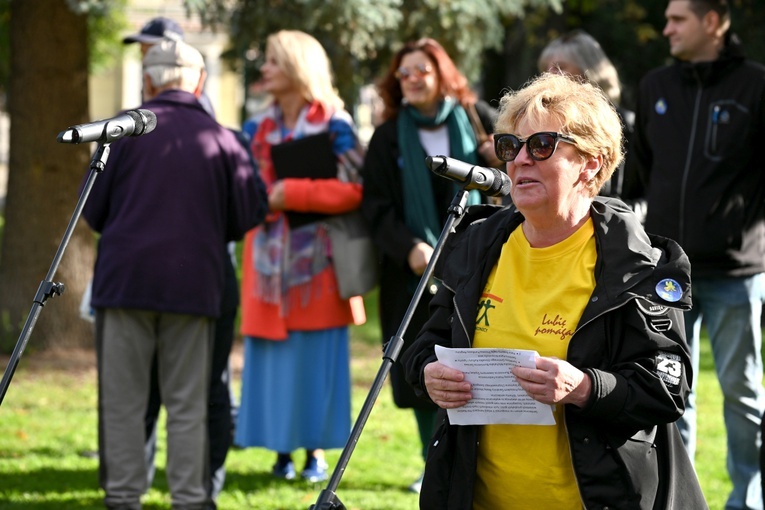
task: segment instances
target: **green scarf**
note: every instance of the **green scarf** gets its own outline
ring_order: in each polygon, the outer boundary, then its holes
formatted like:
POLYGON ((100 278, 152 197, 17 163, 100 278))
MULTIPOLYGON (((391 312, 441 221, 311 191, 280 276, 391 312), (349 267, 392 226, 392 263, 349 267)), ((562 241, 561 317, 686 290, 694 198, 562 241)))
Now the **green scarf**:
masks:
MULTIPOLYGON (((419 140, 418 129, 422 127, 433 127, 447 124, 450 152, 448 156, 471 164, 477 164, 477 143, 471 123, 465 110, 454 99, 448 98, 441 102, 435 117, 425 117, 415 107, 405 106, 400 110, 397 123, 399 149, 403 159, 402 176, 405 222, 415 235, 434 247, 442 229, 435 203, 431 181, 431 172, 425 163, 426 154, 419 140)), ((471 190, 468 199, 468 205, 480 203, 480 193, 476 190, 471 190)), ((461 187, 455 183, 454 188, 455 195, 461 187)))

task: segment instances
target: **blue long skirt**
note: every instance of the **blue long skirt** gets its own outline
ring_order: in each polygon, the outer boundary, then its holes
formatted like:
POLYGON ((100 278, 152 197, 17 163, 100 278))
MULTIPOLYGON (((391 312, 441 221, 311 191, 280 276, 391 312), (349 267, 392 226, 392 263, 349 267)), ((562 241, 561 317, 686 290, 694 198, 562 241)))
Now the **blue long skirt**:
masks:
POLYGON ((328 330, 291 332, 286 341, 273 341, 250 337, 245 338, 245 354, 242 378, 241 402, 239 408, 234 443, 241 447, 264 447, 273 451, 287 453, 299 448, 312 449, 343 448, 347 442, 351 428, 351 400, 349 354, 349 334, 347 326, 328 330))

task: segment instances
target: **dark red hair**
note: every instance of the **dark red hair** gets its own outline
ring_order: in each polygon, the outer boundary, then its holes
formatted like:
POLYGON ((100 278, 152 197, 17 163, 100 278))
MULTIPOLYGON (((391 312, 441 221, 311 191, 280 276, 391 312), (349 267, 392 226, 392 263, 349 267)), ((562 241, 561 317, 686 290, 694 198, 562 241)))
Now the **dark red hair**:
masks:
POLYGON ((464 106, 475 103, 476 95, 470 88, 467 78, 459 71, 454 63, 442 46, 436 40, 429 38, 422 38, 415 41, 409 41, 396 53, 386 73, 376 86, 384 104, 384 109, 382 115, 384 121, 396 116, 402 104, 403 94, 400 84, 395 74, 404 56, 413 52, 420 51, 426 54, 433 64, 440 82, 440 92, 442 96, 454 98, 464 106))

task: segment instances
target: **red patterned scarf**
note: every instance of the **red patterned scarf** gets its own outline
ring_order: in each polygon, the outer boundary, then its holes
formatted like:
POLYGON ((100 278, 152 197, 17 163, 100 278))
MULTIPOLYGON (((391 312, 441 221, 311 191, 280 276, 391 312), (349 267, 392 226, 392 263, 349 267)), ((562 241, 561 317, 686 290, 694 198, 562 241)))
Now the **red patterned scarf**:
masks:
MULTIPOLYGON (((327 256, 328 241, 325 229, 315 222, 295 229, 288 228, 285 214, 278 212, 269 215, 265 223, 257 229, 253 238, 253 266, 257 275, 257 292, 267 303, 282 303, 282 313, 286 314, 293 304, 288 302, 287 295, 292 287, 301 287, 300 299, 303 305, 311 299, 312 288, 310 284, 314 276, 326 268, 329 263, 327 256)), ((290 133, 285 130, 281 121, 281 112, 276 104, 272 105, 260 121, 251 144, 252 153, 260 167, 261 177, 268 188, 277 180, 271 158, 271 147, 289 140, 326 131, 332 114, 331 110, 317 101, 305 106, 301 112, 295 127, 290 133)))

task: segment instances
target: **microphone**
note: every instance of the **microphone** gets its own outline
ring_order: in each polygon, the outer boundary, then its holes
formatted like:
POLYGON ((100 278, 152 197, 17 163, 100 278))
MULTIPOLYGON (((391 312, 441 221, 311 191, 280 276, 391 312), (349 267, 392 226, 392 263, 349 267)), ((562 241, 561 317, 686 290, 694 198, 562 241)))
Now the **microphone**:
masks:
POLYGON ((157 124, 157 117, 152 111, 144 109, 137 109, 128 111, 109 119, 95 121, 90 123, 72 126, 58 134, 57 140, 61 143, 72 143, 77 144, 85 142, 109 143, 126 136, 139 136, 153 131, 157 124))
POLYGON ((476 189, 490 196, 507 196, 510 192, 511 182, 507 174, 497 169, 477 166, 455 159, 444 156, 427 156, 426 161, 427 166, 436 174, 461 183, 467 183, 464 189, 469 190, 476 189))

